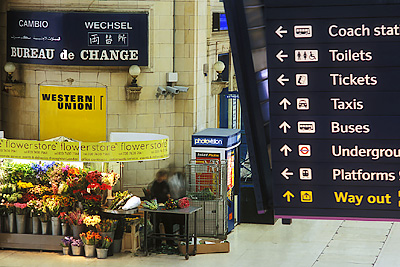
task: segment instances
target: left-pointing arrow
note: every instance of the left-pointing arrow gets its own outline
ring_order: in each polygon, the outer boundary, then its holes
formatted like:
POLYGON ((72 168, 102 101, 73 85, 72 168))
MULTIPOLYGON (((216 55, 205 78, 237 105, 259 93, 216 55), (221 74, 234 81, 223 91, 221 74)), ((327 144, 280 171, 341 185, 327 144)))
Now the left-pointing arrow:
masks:
POLYGON ((289 152, 292 152, 292 150, 286 143, 280 150, 280 152, 282 152, 286 158, 289 154, 289 152))
POLYGON ((282 131, 286 134, 289 128, 290 130, 291 126, 285 121, 279 126, 279 128, 284 130, 282 131))
POLYGON ((284 74, 281 74, 277 79, 278 82, 283 86, 285 86, 285 82, 289 82, 289 78, 285 78, 284 74))
POLYGON ((283 35, 283 34, 287 34, 288 32, 287 30, 283 28, 284 27, 280 25, 276 30, 275 33, 281 38, 285 37, 283 35))
POLYGON ((284 198, 286 198, 287 202, 291 202, 291 198, 294 198, 294 196, 290 191, 286 191, 283 195, 284 198))
POLYGON ((282 50, 280 50, 276 56, 276 58, 282 62, 284 62, 284 58, 286 58, 289 56, 286 54, 282 54, 285 52, 282 50))
POLYGON ((289 171, 288 167, 287 169, 286 167, 281 173, 281 174, 285 179, 289 180, 290 178, 290 176, 294 175, 294 173, 289 171))

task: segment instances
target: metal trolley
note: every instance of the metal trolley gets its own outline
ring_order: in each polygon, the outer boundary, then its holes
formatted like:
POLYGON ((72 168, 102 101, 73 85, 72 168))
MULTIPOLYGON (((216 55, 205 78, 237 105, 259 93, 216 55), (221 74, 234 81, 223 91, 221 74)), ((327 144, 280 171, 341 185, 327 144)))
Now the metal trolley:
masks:
MULTIPOLYGON (((226 239, 228 233, 227 210, 227 164, 226 160, 214 160, 208 159, 206 160, 191 160, 191 162, 185 166, 186 186, 186 194, 190 199, 190 205, 203 208, 197 214, 197 236, 216 237, 226 239)), ((190 233, 194 233, 193 225, 195 224, 190 223, 191 228, 188 229, 190 233)), ((194 220, 193 215, 188 220, 194 220)))

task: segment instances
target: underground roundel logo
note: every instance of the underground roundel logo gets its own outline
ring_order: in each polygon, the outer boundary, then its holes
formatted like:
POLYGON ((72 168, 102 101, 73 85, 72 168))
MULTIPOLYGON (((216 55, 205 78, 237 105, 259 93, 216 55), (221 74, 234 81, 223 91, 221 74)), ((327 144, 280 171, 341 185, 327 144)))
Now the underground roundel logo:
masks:
POLYGON ((311 156, 311 145, 307 145, 301 144, 299 145, 298 146, 298 150, 299 156, 303 157, 307 157, 311 156))

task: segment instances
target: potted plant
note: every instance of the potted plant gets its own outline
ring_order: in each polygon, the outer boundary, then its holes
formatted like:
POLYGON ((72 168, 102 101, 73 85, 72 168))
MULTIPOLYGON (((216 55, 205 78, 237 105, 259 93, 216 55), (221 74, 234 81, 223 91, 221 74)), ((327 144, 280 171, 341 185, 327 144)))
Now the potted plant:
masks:
POLYGON ((35 234, 39 234, 40 222, 39 216, 41 215, 42 205, 42 201, 33 199, 28 202, 27 203, 28 208, 29 208, 32 219, 32 233, 35 234))
POLYGON ((72 255, 77 256, 83 255, 82 254, 82 250, 83 244, 82 240, 78 238, 76 240, 73 236, 71 239, 71 244, 70 242, 71 247, 72 255))
POLYGON ((61 207, 60 202, 57 197, 58 196, 52 196, 48 195, 43 197, 43 205, 45 205, 51 218, 52 231, 52 235, 59 235, 60 233, 60 221, 58 217, 59 216, 61 207))
POLYGON ((101 238, 100 234, 96 232, 91 231, 87 231, 89 232, 79 234, 81 239, 84 244, 85 256, 88 257, 94 257, 95 255, 96 250, 95 249, 97 244, 100 242, 101 238))
POLYGON ((16 213, 17 231, 17 233, 22 234, 26 233, 25 232, 26 224, 26 216, 28 212, 27 204, 26 203, 22 203, 16 202, 18 203, 14 203, 14 205, 16 213))
POLYGON ((76 210, 68 212, 67 222, 69 223, 72 229, 73 235, 74 238, 78 238, 80 233, 83 232, 84 228, 83 221, 85 217, 85 216, 80 209, 76 209, 76 210))
POLYGON ((107 258, 108 252, 108 250, 111 245, 113 241, 110 237, 106 236, 102 238, 102 239, 99 243, 98 248, 96 248, 97 257, 98 259, 102 259, 107 258))
POLYGON ((65 236, 65 237, 61 239, 61 241, 60 245, 62 246, 63 250, 63 255, 69 255, 69 251, 70 247, 73 237, 71 237, 65 236))
POLYGON ((59 216, 57 217, 59 218, 61 223, 61 228, 62 232, 61 234, 65 236, 66 235, 67 235, 68 230, 68 226, 67 222, 68 220, 68 216, 67 212, 61 212, 59 216))
POLYGON ((100 223, 96 224, 96 229, 104 239, 105 235, 106 236, 113 238, 113 234, 117 226, 118 220, 106 219, 102 219, 100 223))
POLYGON ((83 223, 91 230, 95 230, 96 225, 100 223, 101 221, 101 219, 99 215, 89 215, 84 218, 83 223))

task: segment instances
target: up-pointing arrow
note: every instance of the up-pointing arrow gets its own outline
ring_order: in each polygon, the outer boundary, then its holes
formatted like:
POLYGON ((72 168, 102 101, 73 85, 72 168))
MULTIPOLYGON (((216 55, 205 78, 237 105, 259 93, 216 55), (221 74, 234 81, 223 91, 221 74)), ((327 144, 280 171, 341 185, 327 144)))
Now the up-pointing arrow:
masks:
POLYGON ((290 191, 286 191, 283 195, 284 198, 286 198, 287 202, 291 202, 291 197, 295 198, 294 197, 294 196, 290 191))
POLYGON ((286 167, 281 173, 281 174, 285 179, 289 180, 290 178, 290 176, 294 175, 294 173, 289 171, 288 167, 287 169, 286 167))
POLYGON ((289 78, 285 78, 284 74, 282 74, 278 77, 277 81, 283 86, 285 86, 285 82, 289 82, 289 78))
POLYGON ((283 35, 283 34, 287 34, 287 30, 283 28, 284 27, 280 25, 276 31, 274 32, 281 38, 285 37, 283 35))
POLYGON ((286 110, 287 110, 289 105, 291 105, 291 103, 287 98, 283 98, 279 103, 279 105, 280 105, 282 106, 283 104, 283 109, 286 110))
POLYGON ((289 152, 292 152, 292 150, 286 143, 280 150, 280 152, 282 152, 286 158, 289 154, 289 152))
POLYGON ((284 62, 284 58, 286 58, 289 56, 286 54, 282 54, 285 52, 282 50, 280 50, 276 56, 276 58, 282 62, 284 62))
POLYGON ((291 126, 285 121, 279 126, 279 128, 284 130, 282 131, 286 134, 289 128, 290 130, 291 126))

